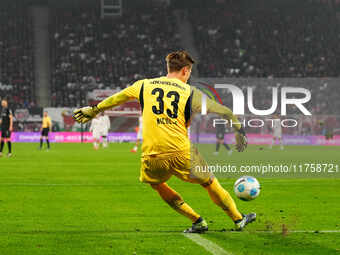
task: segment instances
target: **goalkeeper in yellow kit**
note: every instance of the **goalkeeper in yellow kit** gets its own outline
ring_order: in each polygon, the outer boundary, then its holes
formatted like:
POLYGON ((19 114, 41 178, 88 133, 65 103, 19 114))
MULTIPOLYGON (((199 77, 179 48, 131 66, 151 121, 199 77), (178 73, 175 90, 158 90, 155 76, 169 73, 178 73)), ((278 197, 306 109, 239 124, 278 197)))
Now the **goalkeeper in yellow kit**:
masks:
MULTIPOLYGON (((190 77, 194 61, 186 51, 178 51, 169 54, 166 58, 168 72, 167 76, 157 78, 140 80, 136 82, 131 86, 107 98, 95 106, 89 106, 74 110, 74 118, 81 123, 87 122, 93 118, 99 113, 133 99, 138 99, 141 106, 143 122, 143 138, 140 177, 140 181, 150 184, 152 188, 158 192, 162 199, 178 212, 193 221, 192 227, 183 232, 190 233, 202 233, 209 229, 205 220, 188 205, 178 193, 165 183, 173 175, 185 181, 199 184, 206 189, 213 202, 224 210, 234 222, 236 230, 241 230, 249 223, 256 219, 256 213, 244 215, 239 212, 231 196, 219 183, 217 179, 210 173, 198 169, 205 169, 206 164, 197 151, 191 147, 187 129, 192 116, 195 112, 201 112, 202 104, 202 93, 186 83, 190 77)), ((216 113, 234 123, 237 150, 241 152, 246 148, 247 144, 246 136, 236 117, 230 109, 207 98, 206 105, 207 112, 216 113)))

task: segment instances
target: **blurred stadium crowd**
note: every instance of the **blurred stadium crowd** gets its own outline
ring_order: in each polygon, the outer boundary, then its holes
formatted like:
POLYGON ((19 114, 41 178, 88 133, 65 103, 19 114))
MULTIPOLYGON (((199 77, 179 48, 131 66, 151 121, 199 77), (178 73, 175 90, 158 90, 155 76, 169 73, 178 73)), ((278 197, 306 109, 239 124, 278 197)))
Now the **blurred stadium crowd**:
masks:
MULTIPOLYGON (((203 8, 194 7, 183 11, 183 17, 189 21, 193 29, 194 44, 199 54, 198 73, 199 77, 248 77, 265 78, 288 77, 292 78, 309 77, 340 77, 340 48, 338 42, 340 38, 340 19, 335 10, 324 4, 310 3, 279 8, 267 7, 263 5, 246 9, 235 1, 213 1, 203 8)), ((71 107, 85 104, 87 92, 94 89, 123 88, 140 78, 164 75, 166 71, 164 67, 164 56, 170 51, 182 48, 181 40, 173 6, 144 6, 143 10, 131 8, 125 8, 122 17, 111 19, 100 19, 99 1, 84 1, 83 5, 73 8, 57 4, 50 10, 49 45, 51 54, 51 107, 71 107)), ((7 97, 14 108, 27 108, 36 105, 34 82, 35 75, 33 31, 32 22, 28 14, 28 6, 16 1, 0 5, 0 87, 0 97, 7 97)), ((318 97, 313 106, 313 113, 340 114, 340 103, 337 99, 339 92, 336 86, 331 87, 312 85, 312 94, 318 97)), ((269 90, 258 95, 257 106, 267 105, 271 98, 269 90)))
POLYGON ((195 9, 190 17, 195 29, 195 40, 203 61, 199 65, 200 76, 213 77, 228 77, 232 76, 241 77, 313 77, 340 76, 340 49, 339 45, 340 33, 339 21, 332 10, 324 5, 309 5, 307 9, 304 5, 293 9, 289 7, 278 9, 274 8, 262 9, 242 9, 236 4, 209 8, 209 10, 195 9), (207 11, 210 15, 204 15, 207 11))
POLYGON ((11 104, 18 108, 25 108, 35 106, 34 87, 34 72, 33 49, 33 39, 32 22, 28 15, 26 8, 17 1, 14 1, 9 3, 5 6, 0 6, 0 20, 1 24, 0 29, 0 98, 9 98, 11 104))
POLYGON ((147 76, 160 76, 165 74, 163 59, 165 53, 180 48, 179 41, 179 35, 176 29, 174 17, 164 8, 151 8, 141 12, 137 9, 125 10, 123 16, 118 19, 101 19, 99 8, 83 7, 71 10, 63 8, 57 8, 53 15, 54 21, 52 25, 51 41, 52 49, 52 68, 53 72, 52 79, 53 88, 52 99, 52 106, 74 106, 80 103, 84 103, 86 93, 90 90, 120 87, 125 88, 127 84, 147 76))

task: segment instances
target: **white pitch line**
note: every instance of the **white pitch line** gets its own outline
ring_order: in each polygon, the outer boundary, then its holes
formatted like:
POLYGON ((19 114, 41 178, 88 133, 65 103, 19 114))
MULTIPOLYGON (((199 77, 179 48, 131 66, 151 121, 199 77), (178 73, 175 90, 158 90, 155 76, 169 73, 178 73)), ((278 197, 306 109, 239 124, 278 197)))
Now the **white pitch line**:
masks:
POLYGON ((232 254, 228 252, 221 247, 211 241, 206 239, 202 237, 198 234, 186 234, 184 233, 183 235, 191 240, 197 244, 201 246, 210 253, 214 255, 232 255, 232 254))

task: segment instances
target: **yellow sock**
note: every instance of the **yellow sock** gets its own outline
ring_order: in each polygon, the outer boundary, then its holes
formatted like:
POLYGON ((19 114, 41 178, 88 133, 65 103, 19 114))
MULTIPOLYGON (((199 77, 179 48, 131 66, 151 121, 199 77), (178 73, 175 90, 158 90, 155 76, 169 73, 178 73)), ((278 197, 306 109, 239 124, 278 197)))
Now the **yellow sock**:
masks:
POLYGON ((206 188, 210 196, 214 203, 220 207, 230 216, 233 221, 239 220, 243 218, 239 211, 238 210, 235 203, 233 199, 227 191, 221 186, 216 178, 214 178, 213 182, 208 186, 204 188, 206 188))
POLYGON ((194 222, 198 219, 199 219, 200 215, 195 212, 187 203, 185 203, 181 196, 174 190, 167 185, 166 183, 161 183, 163 184, 156 185, 152 185, 153 188, 158 191, 159 194, 165 202, 166 202, 175 210, 188 218, 193 222, 194 222))
POLYGON ((183 202, 183 203, 180 207, 176 208, 174 208, 176 211, 190 219, 193 222, 197 221, 199 219, 200 215, 197 214, 187 203, 183 202))

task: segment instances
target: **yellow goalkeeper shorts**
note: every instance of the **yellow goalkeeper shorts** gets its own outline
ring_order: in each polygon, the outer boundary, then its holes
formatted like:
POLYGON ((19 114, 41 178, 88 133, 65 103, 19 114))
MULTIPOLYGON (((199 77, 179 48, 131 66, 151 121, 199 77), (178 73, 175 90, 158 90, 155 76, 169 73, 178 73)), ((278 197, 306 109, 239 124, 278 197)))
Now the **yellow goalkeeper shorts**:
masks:
POLYGON ((200 155, 197 150, 193 149, 190 153, 186 151, 184 152, 168 153, 153 155, 144 156, 141 158, 141 162, 140 181, 145 183, 154 184, 159 184, 165 182, 173 175, 187 182, 202 184, 209 184, 213 178, 213 174, 205 170, 207 165, 203 158, 200 155))

